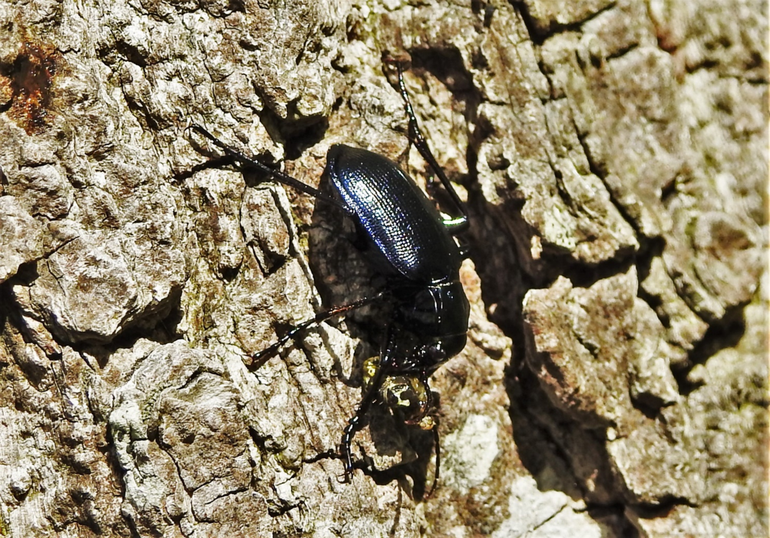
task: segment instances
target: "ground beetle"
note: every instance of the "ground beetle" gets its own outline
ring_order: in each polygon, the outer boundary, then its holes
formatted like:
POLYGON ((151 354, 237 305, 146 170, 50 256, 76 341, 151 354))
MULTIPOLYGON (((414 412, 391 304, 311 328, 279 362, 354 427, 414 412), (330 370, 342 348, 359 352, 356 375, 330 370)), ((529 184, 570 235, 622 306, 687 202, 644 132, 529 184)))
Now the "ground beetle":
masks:
POLYGON ((392 315, 379 359, 364 363, 364 397, 344 431, 341 447, 347 481, 352 474, 351 443, 372 403, 379 400, 386 404, 407 423, 433 430, 436 453, 436 467, 433 488, 438 480, 440 457, 438 428, 430 414, 433 402, 428 378, 437 368, 464 348, 468 326, 469 304, 459 279, 459 269, 465 254, 455 241, 454 235, 467 229, 469 223, 463 203, 435 159, 419 129, 403 79, 403 64, 386 53, 382 56, 385 67, 396 71, 398 91, 403 99, 409 123, 409 138, 440 180, 459 214, 456 218, 445 218, 412 179, 395 162, 373 152, 343 145, 334 145, 328 151, 325 171, 339 198, 328 195, 229 147, 200 126, 192 127, 244 166, 256 169, 283 183, 339 208, 355 221, 364 240, 375 247, 366 249, 374 261, 375 269, 386 277, 386 286, 379 292, 350 304, 330 309, 295 327, 275 343, 252 358, 257 362, 270 356, 304 329, 345 312, 379 301, 389 301, 392 306, 392 315))

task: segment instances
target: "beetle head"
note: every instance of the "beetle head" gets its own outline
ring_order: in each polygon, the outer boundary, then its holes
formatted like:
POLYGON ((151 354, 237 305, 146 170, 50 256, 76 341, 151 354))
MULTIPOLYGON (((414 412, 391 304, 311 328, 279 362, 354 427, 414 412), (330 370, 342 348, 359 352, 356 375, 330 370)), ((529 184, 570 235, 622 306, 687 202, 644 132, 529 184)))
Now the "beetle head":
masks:
MULTIPOLYGON (((432 402, 432 397, 426 378, 418 373, 406 373, 402 374, 385 376, 378 392, 378 399, 384 403, 397 417, 407 424, 417 425, 424 430, 432 430, 436 422, 428 415, 432 402)), ((371 357, 364 362, 363 377, 365 388, 370 388, 379 368, 379 358, 371 357)))

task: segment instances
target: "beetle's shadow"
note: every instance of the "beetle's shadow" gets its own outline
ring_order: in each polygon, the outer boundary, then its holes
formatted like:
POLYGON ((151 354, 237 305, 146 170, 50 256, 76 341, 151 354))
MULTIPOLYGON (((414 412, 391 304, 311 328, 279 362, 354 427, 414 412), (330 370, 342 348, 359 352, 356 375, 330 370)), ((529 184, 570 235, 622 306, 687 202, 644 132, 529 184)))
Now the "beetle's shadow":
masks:
MULTIPOLYGON (((321 201, 316 201, 309 231, 309 262, 317 288, 321 296, 324 309, 350 304, 365 297, 370 297, 387 287, 387 279, 375 272, 367 258, 369 246, 349 216, 339 209, 321 201)), ((343 319, 346 331, 350 336, 359 340, 352 366, 348 369, 342 363, 340 357, 333 354, 337 377, 348 386, 360 387, 362 383, 362 365, 366 358, 379 355, 392 314, 392 308, 387 300, 379 300, 370 305, 348 311, 339 319, 328 320, 331 325, 338 325, 343 319)), ((333 194, 327 179, 323 177, 320 187, 325 193, 333 194)))
MULTIPOLYGON (((379 484, 385 484, 397 479, 413 499, 422 500, 430 489, 434 475, 430 473, 436 449, 434 436, 431 431, 425 431, 416 426, 407 424, 388 410, 387 406, 380 404, 372 406, 367 422, 373 444, 380 458, 395 458, 400 451, 405 462, 395 464, 389 469, 371 472, 373 478, 379 484), (404 480, 407 476, 411 477, 411 485, 404 480)), ((367 455, 368 468, 373 468, 371 455, 367 455)), ((435 465, 431 472, 435 473, 435 465)))

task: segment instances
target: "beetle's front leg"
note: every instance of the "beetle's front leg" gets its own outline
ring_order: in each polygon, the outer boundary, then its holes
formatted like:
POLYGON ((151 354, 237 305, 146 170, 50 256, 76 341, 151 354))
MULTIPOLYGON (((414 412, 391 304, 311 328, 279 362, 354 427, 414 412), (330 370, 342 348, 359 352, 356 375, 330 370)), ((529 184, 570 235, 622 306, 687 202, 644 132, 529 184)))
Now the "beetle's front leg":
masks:
POLYGON ((341 444, 341 454, 345 468, 345 481, 349 482, 352 475, 353 466, 351 454, 351 444, 355 435, 362 427, 364 417, 379 394, 385 378, 393 373, 393 366, 397 343, 400 333, 399 329, 391 325, 388 332, 387 342, 380 356, 379 366, 355 414, 349 421, 344 431, 341 444))
POLYGON ((349 482, 352 475, 353 466, 351 454, 351 444, 355 435, 361 428, 365 416, 378 394, 383 383, 385 366, 381 364, 372 382, 360 404, 355 414, 348 422, 343 434, 341 445, 341 454, 345 468, 345 481, 349 482))

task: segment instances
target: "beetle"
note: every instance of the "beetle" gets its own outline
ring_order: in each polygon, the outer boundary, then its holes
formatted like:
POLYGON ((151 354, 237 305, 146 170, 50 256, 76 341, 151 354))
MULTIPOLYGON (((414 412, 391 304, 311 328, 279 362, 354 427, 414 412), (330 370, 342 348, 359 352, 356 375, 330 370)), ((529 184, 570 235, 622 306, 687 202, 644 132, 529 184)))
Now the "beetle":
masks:
POLYGON ((332 183, 336 196, 329 195, 235 150, 198 125, 190 126, 244 166, 257 169, 278 181, 334 206, 350 217, 369 246, 366 250, 377 271, 386 277, 386 285, 380 291, 351 303, 324 311, 291 329, 275 343, 252 357, 255 363, 265 360, 308 327, 357 308, 379 301, 390 302, 392 314, 378 360, 364 362, 364 395, 354 415, 345 427, 340 447, 347 482, 351 478, 353 470, 351 447, 354 436, 363 426, 364 417, 374 402, 380 400, 397 413, 405 422, 433 431, 437 462, 431 493, 438 482, 440 459, 438 428, 432 415, 433 395, 429 385, 429 376, 446 361, 462 351, 466 343, 470 307, 459 277, 460 266, 467 253, 453 237, 469 228, 469 219, 463 203, 431 152, 420 130, 404 81, 404 63, 385 53, 383 57, 384 66, 397 71, 396 87, 402 98, 408 121, 409 138, 443 185, 458 215, 453 217, 443 216, 424 192, 397 164, 386 157, 367 150, 338 144, 328 150, 324 174, 332 183))

